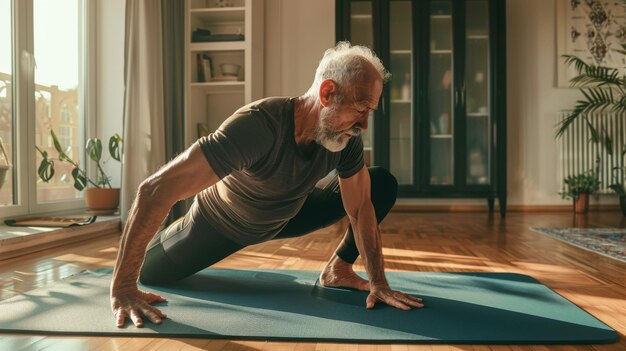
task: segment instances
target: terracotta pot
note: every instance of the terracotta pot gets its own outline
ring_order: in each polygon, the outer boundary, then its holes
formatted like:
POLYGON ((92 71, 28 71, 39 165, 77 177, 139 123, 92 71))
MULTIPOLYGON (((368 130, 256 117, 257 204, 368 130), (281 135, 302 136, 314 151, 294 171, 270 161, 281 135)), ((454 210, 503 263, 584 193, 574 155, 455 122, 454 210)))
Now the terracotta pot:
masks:
POLYGON ((85 198, 87 206, 90 210, 95 211, 106 211, 112 213, 118 208, 120 195, 120 188, 114 188, 110 189, 106 188, 85 188, 85 198))
POLYGON ((574 201, 574 207, 575 213, 580 213, 578 214, 586 213, 588 212, 589 206, 589 194, 587 193, 580 193, 576 199, 574 201))

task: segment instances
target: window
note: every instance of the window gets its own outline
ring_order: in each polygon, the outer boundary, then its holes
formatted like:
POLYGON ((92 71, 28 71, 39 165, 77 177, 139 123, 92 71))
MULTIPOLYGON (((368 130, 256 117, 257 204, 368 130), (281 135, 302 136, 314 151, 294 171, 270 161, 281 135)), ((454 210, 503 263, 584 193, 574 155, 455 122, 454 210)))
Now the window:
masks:
MULTIPOLYGON (((53 145, 49 130, 54 130, 68 155, 82 165, 86 164, 83 147, 87 128, 93 125, 85 116, 92 115, 88 112, 89 83, 86 79, 95 68, 87 66, 88 52, 93 45, 89 40, 92 30, 93 6, 88 6, 88 0, 0 0, 0 137, 10 160, 9 167, 0 186, 0 218, 19 215, 83 208, 82 193, 73 189, 72 165, 55 160, 55 176, 47 183, 40 180, 37 171, 41 158, 35 146, 48 153, 50 157, 57 159, 58 155, 53 145)), ((3 165, 0 158, 0 182, 2 178, 3 165)))
POLYGON ((64 123, 71 123, 72 119, 72 117, 71 115, 68 107, 67 104, 63 104, 60 114, 61 118, 61 121, 64 123))
POLYGON ((71 147, 73 141, 71 130, 69 127, 60 125, 59 127, 58 125, 57 137, 63 149, 66 150, 70 147, 71 147))

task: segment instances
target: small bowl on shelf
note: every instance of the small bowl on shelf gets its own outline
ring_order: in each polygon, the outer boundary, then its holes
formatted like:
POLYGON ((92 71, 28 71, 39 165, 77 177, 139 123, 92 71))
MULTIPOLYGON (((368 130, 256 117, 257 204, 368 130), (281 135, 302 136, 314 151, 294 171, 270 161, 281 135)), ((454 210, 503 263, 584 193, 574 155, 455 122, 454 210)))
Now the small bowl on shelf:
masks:
POLYGON ((220 68, 224 76, 237 76, 239 75, 240 65, 234 64, 220 64, 220 68))

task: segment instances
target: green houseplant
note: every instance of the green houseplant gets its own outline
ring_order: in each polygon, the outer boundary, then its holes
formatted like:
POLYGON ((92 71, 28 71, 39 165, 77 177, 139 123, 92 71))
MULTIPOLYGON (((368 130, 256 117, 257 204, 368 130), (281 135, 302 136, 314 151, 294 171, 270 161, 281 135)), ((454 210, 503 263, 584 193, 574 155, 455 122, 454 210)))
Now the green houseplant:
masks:
MULTIPOLYGON (((110 213, 115 211, 119 203, 119 197, 120 189, 111 187, 111 179, 104 170, 102 165, 109 160, 103 160, 103 145, 100 139, 96 138, 89 138, 86 144, 85 149, 90 159, 95 162, 96 168, 96 176, 95 180, 89 177, 85 169, 81 168, 80 164, 69 156, 69 146, 67 150, 63 149, 55 133, 52 129, 50 132, 53 142, 54 147, 58 154, 58 159, 51 158, 46 151, 42 150, 36 146, 37 151, 41 154, 42 158, 38 168, 38 175, 45 183, 54 177, 55 171, 54 166, 56 161, 70 163, 73 167, 71 174, 74 180, 74 188, 79 191, 85 190, 85 197, 87 205, 93 212, 110 213)), ((115 160, 121 162, 122 147, 122 137, 117 133, 110 137, 108 145, 109 157, 115 160)))
POLYGON ((565 187, 562 192, 559 193, 563 199, 573 199, 574 205, 574 211, 577 213, 585 213, 588 211, 589 199, 589 195, 598 190, 600 185, 598 178, 592 170, 584 173, 568 176, 564 179, 565 187))
MULTIPOLYGON (((615 140, 623 142, 624 138, 611 135, 606 129, 600 130, 593 125, 588 117, 592 113, 614 113, 626 116, 626 75, 622 73, 618 69, 592 65, 586 63, 576 56, 564 55, 565 63, 575 68, 577 75, 570 80, 572 86, 578 87, 584 98, 578 100, 570 115, 558 124, 557 128, 556 137, 561 137, 572 123, 581 118, 590 131, 591 141, 605 148, 609 157, 618 157, 616 164, 621 164, 623 167, 615 167, 612 171, 612 178, 614 183, 608 186, 620 196, 620 207, 624 216, 626 216, 626 192, 624 174, 624 170, 626 151, 626 144, 615 145, 615 140)), ((613 50, 626 56, 626 44, 622 44, 622 50, 613 50)))

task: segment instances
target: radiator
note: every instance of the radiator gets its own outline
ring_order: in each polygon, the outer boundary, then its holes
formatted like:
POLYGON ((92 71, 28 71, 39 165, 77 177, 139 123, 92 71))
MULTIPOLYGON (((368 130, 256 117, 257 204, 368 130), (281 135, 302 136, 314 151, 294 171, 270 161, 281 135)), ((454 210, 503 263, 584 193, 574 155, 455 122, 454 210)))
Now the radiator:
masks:
MULTIPOLYGON (((609 186, 614 183, 611 170, 615 167, 624 167, 624 162, 621 156, 621 147, 626 144, 625 116, 621 114, 597 113, 588 116, 589 122, 599 131, 605 131, 613 140, 613 152, 611 156, 603 145, 594 143, 591 138, 591 134, 585 120, 581 117, 571 124, 566 132, 557 140, 559 149, 560 169, 560 177, 559 181, 560 189, 565 188, 563 179, 569 175, 575 175, 590 170, 594 170, 599 166, 598 173, 601 184, 598 193, 602 194, 613 193, 609 186)), ((559 123, 569 115, 567 111, 557 112, 557 119, 559 123)))

